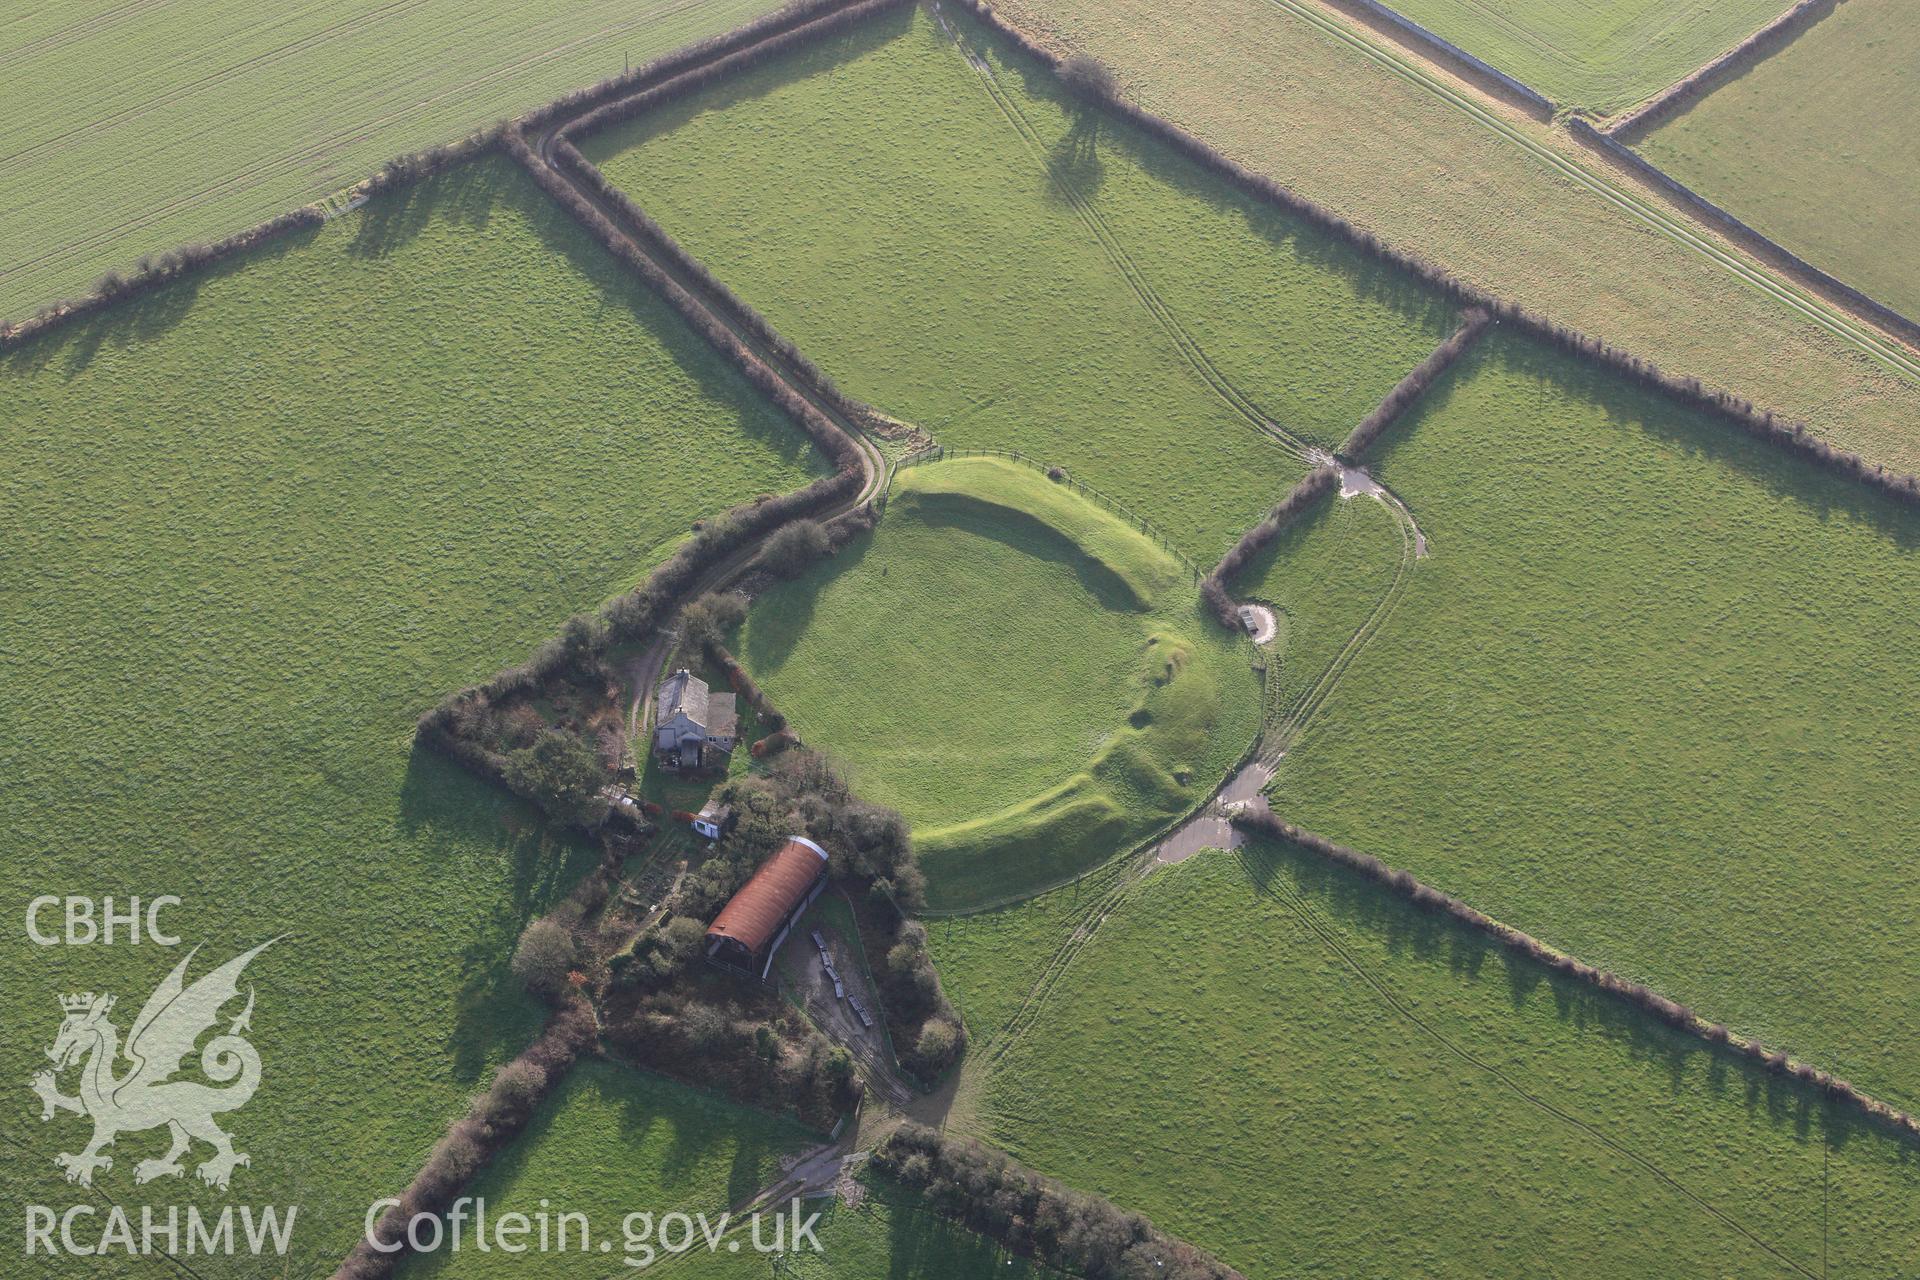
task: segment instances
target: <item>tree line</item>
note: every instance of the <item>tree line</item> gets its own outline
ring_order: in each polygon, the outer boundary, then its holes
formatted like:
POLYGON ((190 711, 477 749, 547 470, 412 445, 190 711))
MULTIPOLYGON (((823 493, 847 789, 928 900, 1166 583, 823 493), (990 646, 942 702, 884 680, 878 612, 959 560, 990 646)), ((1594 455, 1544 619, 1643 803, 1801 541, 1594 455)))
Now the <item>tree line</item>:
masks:
POLYGON ((1261 522, 1250 528, 1202 579, 1200 589, 1203 600, 1224 627, 1239 628, 1237 607, 1228 590, 1228 585, 1256 555, 1273 541, 1282 530, 1338 482, 1339 467, 1330 465, 1315 468, 1294 486, 1261 522))
POLYGON ((1372 411, 1354 427, 1335 455, 1347 463, 1357 461, 1389 426, 1395 421, 1470 347, 1492 322, 1490 313, 1478 307, 1466 310, 1458 329, 1436 347, 1432 353, 1398 382, 1372 411))
POLYGON ((1271 812, 1242 809, 1231 817, 1234 825, 1251 834, 1302 848, 1348 868, 1412 901, 1416 906, 1487 935, 1513 953, 1618 998, 1660 1022, 1714 1044, 1729 1047, 1778 1074, 1824 1092, 1827 1097, 1854 1105, 1874 1120, 1907 1137, 1920 1139, 1920 1120, 1869 1095, 1848 1082, 1780 1050, 1770 1050, 1757 1040, 1734 1036, 1724 1024, 1708 1022, 1686 1006, 1643 985, 1582 962, 1551 947, 1531 935, 1488 916, 1460 900, 1371 855, 1354 850, 1282 820, 1271 812))
MULTIPOLYGON (((814 5, 805 21, 788 23, 749 42, 733 42, 701 59, 687 61, 668 79, 656 79, 638 91, 614 97, 567 121, 558 131, 559 140, 569 140, 630 120, 663 104, 685 97, 712 83, 852 27, 881 12, 910 4, 913 0, 856 0, 852 3, 814 5)), ((565 113, 544 116, 546 122, 565 113)))
POLYGON ((1103 1197, 1066 1186, 972 1140, 955 1138, 911 1121, 897 1129, 873 1152, 872 1166, 920 1196, 931 1210, 1047 1267, 1089 1280, 1244 1280, 1243 1275, 1197 1247, 1161 1232, 1145 1216, 1122 1209, 1103 1197))
POLYGON ((1834 10, 1839 0, 1800 0, 1793 7, 1725 53, 1703 65, 1615 123, 1605 132, 1625 145, 1635 142, 1715 89, 1741 75, 1754 64, 1792 41, 1797 35, 1834 10))
POLYGON ((540 128, 569 115, 579 113, 617 97, 623 97, 703 63, 765 39, 849 4, 851 0, 796 0, 754 20, 666 54, 641 67, 565 94, 521 116, 520 123, 527 128, 540 128))

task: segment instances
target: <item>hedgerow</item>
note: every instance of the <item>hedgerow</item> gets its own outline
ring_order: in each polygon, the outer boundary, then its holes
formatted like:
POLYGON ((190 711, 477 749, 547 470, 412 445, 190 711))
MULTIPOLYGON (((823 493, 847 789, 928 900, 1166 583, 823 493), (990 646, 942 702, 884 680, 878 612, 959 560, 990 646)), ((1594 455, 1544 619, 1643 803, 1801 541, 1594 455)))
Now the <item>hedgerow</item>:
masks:
POLYGON ((908 1123, 893 1132, 872 1155, 874 1168, 921 1195, 930 1208, 1019 1254, 1032 1257, 1057 1270, 1090 1280, 1244 1280, 1241 1274, 1194 1246, 1163 1233, 1142 1215, 1124 1210, 1102 1197, 1064 1186, 973 1140, 956 1139, 920 1124, 908 1123))
POLYGON ((1246 532, 1201 581, 1201 597, 1224 627, 1238 627, 1237 609, 1228 592, 1228 583, 1297 516, 1334 487, 1340 477, 1337 466, 1321 466, 1310 472, 1292 488, 1261 522, 1246 532))
POLYGON ((1371 855, 1347 847, 1282 820, 1267 810, 1242 809, 1231 816, 1234 825, 1255 835, 1297 846, 1340 864, 1404 896, 1419 907, 1450 918, 1491 937, 1516 954, 1617 997, 1659 1021, 1713 1043, 1731 1047, 1780 1074, 1821 1090, 1830 1098, 1852 1104, 1873 1119, 1905 1137, 1920 1138, 1920 1119, 1878 1100, 1843 1079, 1762 1045, 1758 1040, 1735 1037, 1725 1025, 1705 1021, 1686 1006, 1643 985, 1574 959, 1527 933, 1493 919, 1460 900, 1371 855))
POLYGON ((1467 311, 1459 328, 1439 344, 1431 354, 1397 383, 1374 410, 1353 429, 1337 452, 1337 457, 1350 462, 1359 459, 1386 429, 1415 401, 1464 353, 1492 322, 1492 316, 1484 309, 1474 308, 1467 311))

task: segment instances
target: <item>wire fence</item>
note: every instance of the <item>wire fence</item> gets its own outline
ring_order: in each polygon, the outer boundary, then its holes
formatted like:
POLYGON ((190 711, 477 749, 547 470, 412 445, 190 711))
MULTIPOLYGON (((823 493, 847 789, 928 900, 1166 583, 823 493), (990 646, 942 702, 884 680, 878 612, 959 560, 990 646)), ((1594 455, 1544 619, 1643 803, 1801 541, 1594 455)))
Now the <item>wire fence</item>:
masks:
POLYGON ((1205 572, 1193 559, 1180 549, 1154 524, 1104 493, 1074 478, 1063 468, 1045 463, 1017 451, 992 449, 954 448, 941 445, 930 445, 900 458, 889 470, 885 484, 875 505, 883 514, 890 496, 894 477, 901 469, 963 457, 989 457, 1006 459, 1035 470, 1122 519, 1154 542, 1190 571, 1196 583, 1205 572))

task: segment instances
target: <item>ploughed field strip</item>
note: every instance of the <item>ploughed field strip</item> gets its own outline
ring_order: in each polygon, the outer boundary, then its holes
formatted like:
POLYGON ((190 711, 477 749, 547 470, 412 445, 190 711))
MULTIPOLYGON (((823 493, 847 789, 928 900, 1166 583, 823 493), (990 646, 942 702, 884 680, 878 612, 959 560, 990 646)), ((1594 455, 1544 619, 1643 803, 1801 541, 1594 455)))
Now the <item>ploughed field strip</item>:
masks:
POLYGON ((1064 468, 1158 524, 1188 556, 1208 562, 1299 478, 1310 446, 1336 442, 1455 323, 1451 308, 1344 245, 1241 197, 1103 114, 1068 101, 1051 75, 1001 47, 959 11, 911 8, 876 19, 848 38, 779 58, 581 143, 583 151, 688 249, 854 395, 923 427, 948 446, 1011 448, 1064 468))
POLYGON ((1914 199, 1915 174, 1920 168, 1920 25, 1898 0, 1847 0, 1811 27, 1635 144, 1638 150, 1675 177, 1808 260, 1909 317, 1920 315, 1920 203, 1914 199))
POLYGON ((1615 0, 1603 5, 1574 0, 1503 0, 1494 4, 1472 0, 1392 0, 1391 8, 1561 105, 1581 107, 1603 114, 1615 113, 1657 93, 1767 24, 1788 6, 1780 0, 1615 0))
MULTIPOLYGON (((529 811, 435 754, 409 751, 415 718, 441 695, 522 658, 568 616, 627 586, 698 518, 763 492, 793 489, 821 469, 800 434, 645 289, 614 266, 508 163, 494 159, 464 167, 0 354, 0 507, 8 588, 0 597, 0 764, 9 780, 0 858, 17 901, 56 889, 179 894, 207 965, 285 933, 248 971, 260 987, 252 1034, 270 1076, 232 1127, 255 1163, 234 1173, 235 1195, 255 1204, 300 1204, 293 1273, 324 1274, 359 1235, 368 1203, 407 1183, 428 1148, 495 1066, 523 1048, 544 1016, 505 971, 517 932, 592 861, 588 849, 549 834, 529 811)), ((128 1021, 178 957, 151 947, 35 948, 15 929, 0 955, 6 1077, 26 1082, 60 1024, 54 991, 113 991, 128 1021)), ((34 1142, 0 1147, 0 1170, 23 1204, 70 1202, 50 1155, 76 1134, 20 1108, 34 1142)), ((104 1191, 122 1195, 151 1135, 126 1137, 104 1191)))
POLYGON ((1725 1275, 1907 1274, 1915 1268, 1920 1189, 1910 1147, 1811 1089, 1689 1035, 1669 1030, 1305 852, 1259 844, 1162 868, 1111 900, 1076 886, 997 911, 934 922, 929 940, 947 987, 969 1018, 1037 1004, 970 1059, 953 1122, 1051 1174, 1108 1194, 1250 1275, 1592 1276, 1725 1275), (1072 947, 1078 958, 1050 982, 1049 955, 1072 947))
POLYGON ((1920 1076, 1906 1047, 1919 1032, 1920 943, 1908 905, 1920 888, 1911 837, 1920 813, 1906 714, 1920 696, 1913 614, 1920 601, 1920 520, 1914 512, 1563 357, 1499 332, 1461 362, 1385 439, 1375 470, 1418 511, 1432 546, 1388 623, 1344 674, 1332 706, 1294 745, 1270 787, 1275 810, 1302 826, 1375 855, 1578 958, 1642 982, 1745 1034, 1814 1062, 1905 1110, 1920 1102, 1920 1076))
POLYGON ((0 46, 0 319, 17 319, 42 304, 81 291, 100 273, 191 240, 214 239, 355 183, 390 156, 437 144, 554 96, 723 31, 777 7, 777 0, 437 0, 432 4, 356 1, 263 6, 231 0, 152 4, 62 0, 54 4, 12 7, 0 46))
POLYGON ((1190 571, 1127 523, 1034 470, 1003 458, 970 457, 904 468, 896 474, 883 521, 865 540, 756 599, 735 651, 804 738, 841 762, 863 797, 898 808, 912 825, 933 907, 956 908, 1023 896, 1065 880, 1132 846, 1203 801, 1253 740, 1259 727, 1259 686, 1247 644, 1203 617, 1190 571))

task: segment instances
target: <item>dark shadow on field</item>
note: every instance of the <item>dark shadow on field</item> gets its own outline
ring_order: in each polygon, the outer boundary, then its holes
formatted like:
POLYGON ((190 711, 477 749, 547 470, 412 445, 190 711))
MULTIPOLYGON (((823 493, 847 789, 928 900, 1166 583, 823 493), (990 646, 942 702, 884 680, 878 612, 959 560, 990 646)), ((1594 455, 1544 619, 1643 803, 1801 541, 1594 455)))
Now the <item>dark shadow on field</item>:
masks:
POLYGON ((485 232, 497 200, 513 183, 518 171, 503 157, 481 157, 455 166, 420 181, 384 191, 369 200, 356 214, 356 229, 347 251, 360 258, 384 258, 406 245, 435 220, 448 221, 477 232, 485 232))
MULTIPOLYGON (((678 1096, 681 1123, 673 1125, 669 1146, 659 1164, 648 1168, 669 1182, 689 1176, 723 1139, 732 1149, 725 1199, 729 1205, 744 1201, 762 1188, 763 1171, 785 1152, 794 1133, 788 1122, 771 1118, 638 1068, 603 1061, 586 1068, 596 1072, 596 1083, 609 1097, 621 1103, 620 1137, 635 1148, 657 1124, 672 1122, 672 1115, 643 1093, 642 1087, 678 1096)), ((617 1176, 619 1170, 605 1170, 604 1175, 617 1176)))
POLYGON ((1063 202, 1070 198, 1091 199, 1095 197, 1104 178, 1105 170, 1099 155, 1099 144, 1107 118, 1097 108, 1082 104, 1074 108, 1069 129, 1053 147, 1047 159, 1051 198, 1063 202))
POLYGON ((593 321, 602 322, 615 313, 630 316, 662 347, 675 364, 696 383, 703 399, 711 405, 727 405, 733 414, 727 426, 745 440, 792 465, 805 467, 811 475, 825 474, 830 468, 803 431, 770 403, 692 327, 629 268, 616 261, 516 168, 493 202, 507 204, 523 212, 546 251, 561 256, 581 279, 592 284, 599 298, 593 321))
MULTIPOLYGON (((1390 307, 1404 318, 1434 330, 1436 343, 1457 324, 1457 307, 1435 291, 1397 267, 1376 258, 1296 216, 1234 188, 1223 179, 1109 111, 1082 103, 1063 86, 1057 74, 959 12, 948 16, 976 44, 991 45, 1000 68, 1020 76, 1021 90, 1031 97, 1057 103, 1073 122, 1067 135, 1057 147, 1054 155, 1103 144, 1118 150, 1154 180, 1221 213, 1239 214, 1250 231, 1281 253, 1307 265, 1346 277, 1359 297, 1390 307)), ((1097 179, 1084 193, 1092 197, 1098 184, 1097 179)))
POLYGON ((1073 573, 1082 587, 1108 611, 1123 613, 1138 612, 1134 594, 1120 575, 1042 519, 1014 508, 970 500, 966 495, 923 494, 913 503, 912 515, 930 528, 957 530, 1000 543, 1033 558, 1055 563, 1073 573))
MULTIPOLYGON (((1292 918, 1303 908, 1340 942, 1345 955, 1330 954, 1336 965, 1358 964, 1391 990, 1393 974, 1377 969, 1371 939, 1398 962, 1446 968, 1450 979, 1471 985, 1503 981, 1510 1006, 1518 1013, 1549 1000, 1556 1019, 1584 1036, 1626 1047, 1633 1069, 1663 1074, 1668 1094, 1677 1098, 1703 1090, 1712 1097, 1737 1096, 1750 1116, 1803 1142, 1823 1140, 1837 1149, 1857 1137, 1884 1140, 1897 1163, 1920 1170, 1920 1147, 1847 1103, 1828 1100, 1822 1090, 1780 1074, 1732 1047, 1715 1045, 1660 1022, 1619 998, 1502 947, 1480 932, 1414 903, 1349 869, 1312 852, 1284 842, 1255 839, 1236 852, 1254 890, 1292 918)), ((1436 1054, 1452 1052, 1409 1021, 1401 1030, 1408 1041, 1424 1040, 1436 1054)), ((1422 1021, 1447 1020, 1446 1035, 1458 1041, 1460 1023, 1445 1019, 1445 1011, 1423 1006, 1422 1021)), ((1526 1062, 1495 1057, 1502 1073, 1514 1079, 1524 1075, 1526 1062)), ((1403 1016, 1383 999, 1377 1002, 1381 1019, 1403 1016)), ((1306 946, 1328 946, 1303 924, 1306 946)))
POLYGON ((740 657, 747 669, 758 679, 779 670, 791 656, 813 618, 820 594, 834 581, 862 565, 873 548, 874 534, 870 532, 855 536, 844 549, 809 566, 798 578, 777 585, 753 603, 740 657))
MULTIPOLYGON (((973 1233, 924 1207, 924 1202, 905 1189, 888 1181, 883 1199, 889 1209, 889 1236, 888 1277, 912 1277, 957 1274, 955 1260, 968 1260, 978 1269, 968 1273, 975 1276, 1002 1275, 1019 1266, 1018 1274, 1030 1276, 1058 1274, 1038 1271, 1029 1261, 1023 1268, 1013 1253, 988 1238, 973 1233)), ((834 1207, 834 1213, 860 1212, 859 1208, 834 1207)))
POLYGON ((240 271, 261 269, 268 263, 307 247, 318 236, 319 228, 300 228, 281 234, 252 249, 226 257, 153 290, 120 301, 93 315, 67 323, 0 356, 0 374, 25 376, 52 369, 69 380, 86 371, 102 348, 130 349, 166 335, 189 316, 203 285, 240 271))
MULTIPOLYGON (((1390 485, 1394 452, 1415 437, 1422 419, 1443 410, 1455 391, 1479 370, 1494 361, 1531 382, 1546 399, 1580 398, 1598 407, 1609 427, 1642 435, 1665 450, 1727 468, 1735 477, 1759 484, 1770 497, 1808 507, 1823 524, 1841 515, 1867 524, 1904 551, 1920 550, 1920 510, 1827 469, 1778 445, 1750 435, 1736 423, 1631 382, 1620 374, 1515 331, 1497 330, 1489 334, 1438 381, 1377 446, 1372 471, 1390 485)), ((1510 457, 1503 465, 1516 474, 1524 472, 1527 459, 1510 457)), ((1486 442, 1490 456, 1499 452, 1501 441, 1493 435, 1486 442)), ((1656 458, 1663 465, 1674 465, 1670 459, 1656 458)))
MULTIPOLYGON (((462 978, 454 1024, 447 1041, 456 1080, 475 1081, 488 1063, 517 1054, 538 1028, 538 1014, 510 974, 508 965, 519 935, 527 923, 563 896, 596 863, 597 853, 578 839, 554 831, 528 806, 416 743, 410 753, 394 826, 427 858, 488 847, 510 869, 511 881, 507 904, 464 951, 461 960, 462 978)), ((430 916, 435 904, 421 901, 414 908, 430 916)))

